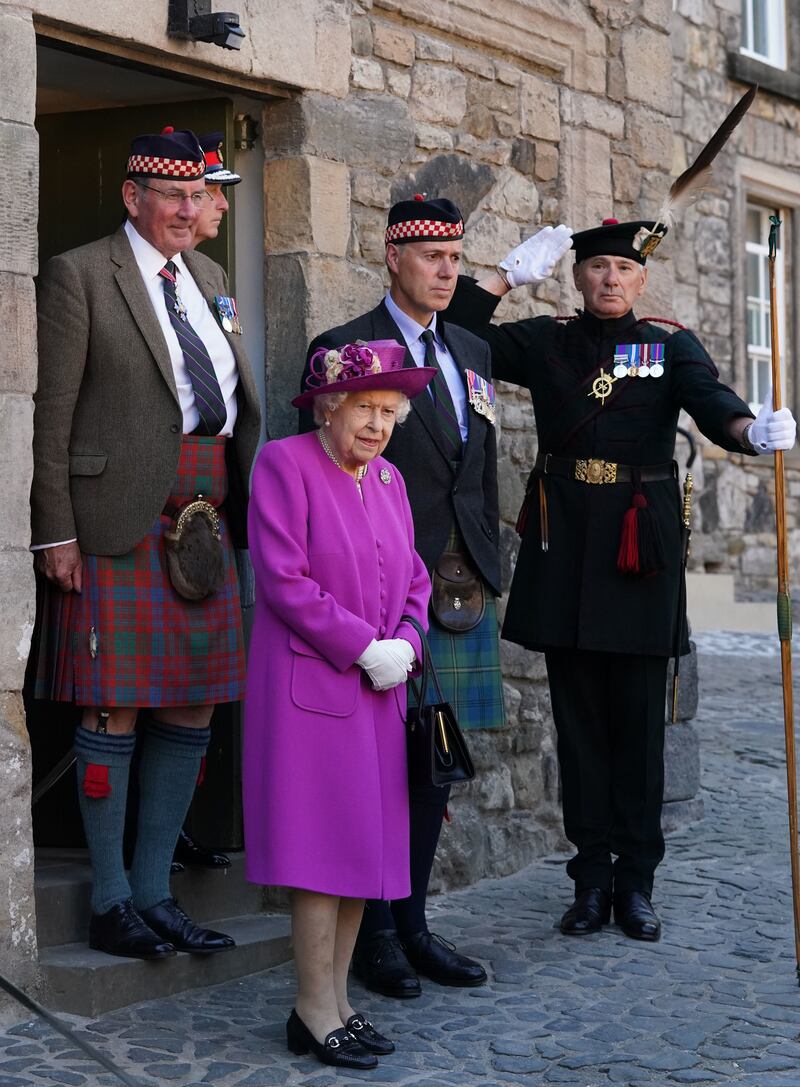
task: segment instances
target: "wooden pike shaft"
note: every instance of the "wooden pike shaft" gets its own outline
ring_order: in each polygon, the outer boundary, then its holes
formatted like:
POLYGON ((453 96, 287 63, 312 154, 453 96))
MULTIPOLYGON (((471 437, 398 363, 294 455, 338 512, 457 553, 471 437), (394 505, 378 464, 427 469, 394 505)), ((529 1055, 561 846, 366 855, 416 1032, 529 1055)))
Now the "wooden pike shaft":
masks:
MULTIPOLYGON (((777 450, 774 455, 776 524, 777 534, 777 573, 778 579, 777 610, 778 632, 780 638, 787 777, 787 788, 795 946, 798 982, 800 982, 800 857, 798 853, 798 824, 792 672, 792 617, 789 576, 787 523, 783 451, 777 450)), ((781 370, 775 266, 779 220, 777 216, 770 216, 772 224, 769 241, 769 271, 773 405, 775 412, 782 407, 781 370)))

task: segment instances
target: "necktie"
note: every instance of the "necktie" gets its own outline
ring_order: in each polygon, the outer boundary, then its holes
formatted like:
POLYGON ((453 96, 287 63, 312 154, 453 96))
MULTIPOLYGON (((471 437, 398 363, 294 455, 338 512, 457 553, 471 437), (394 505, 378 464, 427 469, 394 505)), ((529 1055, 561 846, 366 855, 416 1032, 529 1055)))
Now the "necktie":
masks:
POLYGON ((171 259, 159 273, 164 279, 163 287, 165 302, 171 324, 177 336, 191 382, 200 419, 200 423, 194 432, 203 435, 217 435, 225 424, 227 412, 219 383, 210 357, 203 342, 187 320, 184 307, 177 297, 176 286, 176 265, 171 259))
POLYGON ((442 432, 452 450, 454 459, 460 458, 462 451, 462 440, 458 420, 449 388, 439 365, 434 344, 434 332, 427 328, 421 335, 425 348, 424 362, 426 366, 435 368, 436 373, 431 386, 434 403, 436 407, 442 432))

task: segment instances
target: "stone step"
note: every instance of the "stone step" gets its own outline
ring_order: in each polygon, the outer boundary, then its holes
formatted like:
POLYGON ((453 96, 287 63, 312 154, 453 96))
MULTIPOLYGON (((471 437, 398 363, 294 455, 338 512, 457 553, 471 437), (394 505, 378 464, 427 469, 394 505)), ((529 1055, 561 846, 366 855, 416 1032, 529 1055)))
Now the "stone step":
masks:
POLYGON ((289 939, 290 925, 288 916, 262 913, 211 920, 208 926, 233 935, 237 946, 232 950, 208 956, 181 954, 161 961, 146 961, 117 957, 89 949, 84 942, 41 948, 39 957, 43 1002, 50 1009, 93 1018, 111 1010, 139 1002, 168 996, 185 990, 213 985, 264 970, 290 960, 289 939))
POLYGON ((735 584, 733 575, 689 572, 687 576, 687 606, 692 632, 720 630, 755 633, 759 632, 772 633, 776 632, 776 611, 774 602, 736 602, 735 597, 735 584))
MULTIPOLYGON (((90 870, 86 850, 39 849, 36 854, 35 888, 38 945, 43 948, 85 941, 90 910, 90 870)), ((173 893, 187 913, 197 922, 207 922, 214 918, 257 914, 275 903, 274 897, 268 895, 263 887, 247 882, 244 875, 244 853, 230 853, 231 866, 224 869, 187 868, 184 872, 172 876, 171 885, 173 893)))

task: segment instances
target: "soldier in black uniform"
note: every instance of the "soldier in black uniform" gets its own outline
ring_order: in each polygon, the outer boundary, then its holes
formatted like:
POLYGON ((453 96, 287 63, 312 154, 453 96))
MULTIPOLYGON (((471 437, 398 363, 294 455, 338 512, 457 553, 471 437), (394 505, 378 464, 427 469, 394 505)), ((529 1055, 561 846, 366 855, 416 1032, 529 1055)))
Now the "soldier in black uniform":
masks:
POLYGON ((679 596, 681 503, 674 452, 679 411, 685 408, 709 440, 730 451, 754 454, 794 445, 795 423, 788 409, 772 413, 770 398, 755 421, 746 403, 720 381, 712 360, 693 332, 634 316, 633 305, 647 285, 646 257, 633 243, 655 227, 653 223, 604 221, 603 226, 574 235, 574 280, 585 309, 564 320, 545 316, 491 326, 492 311, 509 288, 544 277, 529 266, 527 249, 537 236, 520 246, 480 283, 462 276, 445 319, 473 330, 491 345, 493 376, 530 389, 537 423, 538 450, 518 528, 522 537, 502 633, 508 640, 545 654, 558 742, 565 832, 578 851, 566 868, 575 883, 575 901, 561 919, 562 932, 576 935, 595 931, 609 921, 613 901, 615 919, 630 938, 658 940, 661 925, 650 903, 654 873, 665 851, 661 826, 666 670, 674 642, 679 596))

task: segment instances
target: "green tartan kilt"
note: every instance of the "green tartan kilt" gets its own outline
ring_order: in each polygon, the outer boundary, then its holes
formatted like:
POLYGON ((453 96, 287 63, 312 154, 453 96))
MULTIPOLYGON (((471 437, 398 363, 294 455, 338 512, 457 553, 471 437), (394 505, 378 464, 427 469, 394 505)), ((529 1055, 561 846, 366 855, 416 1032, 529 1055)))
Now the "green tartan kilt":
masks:
MULTIPOLYGON (((466 633, 452 633, 440 626, 431 612, 428 639, 432 658, 441 685, 443 698, 453 706, 461 729, 498 728, 505 726, 505 714, 502 677, 500 667, 499 635, 496 600, 487 585, 485 615, 476 627, 466 633)), ((409 702, 413 701, 412 689, 409 684, 409 702)), ((434 697, 431 684, 429 686, 429 699, 434 697)))

